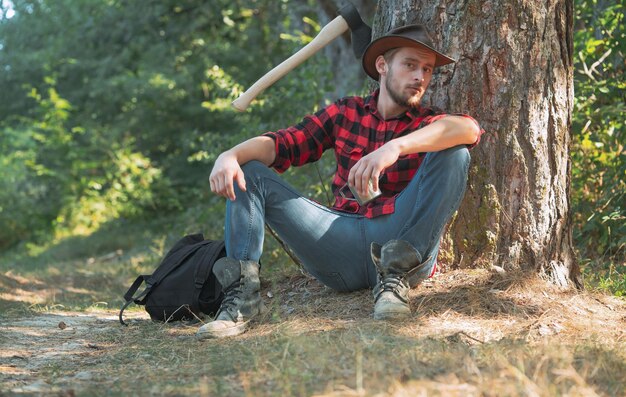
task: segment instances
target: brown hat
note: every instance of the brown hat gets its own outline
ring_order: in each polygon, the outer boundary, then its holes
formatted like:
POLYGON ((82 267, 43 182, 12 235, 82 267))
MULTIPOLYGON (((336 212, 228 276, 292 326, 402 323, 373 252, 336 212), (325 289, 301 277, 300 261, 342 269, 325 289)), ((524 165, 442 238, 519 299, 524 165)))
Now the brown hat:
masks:
POLYGON ((378 56, 383 54, 392 49, 402 47, 412 47, 425 49, 434 52, 436 56, 435 67, 442 66, 456 61, 437 51, 433 47, 432 40, 425 28, 421 25, 414 24, 400 27, 391 30, 385 35, 371 42, 365 50, 362 60, 363 67, 366 73, 375 80, 379 80, 379 74, 376 69, 375 63, 378 56))

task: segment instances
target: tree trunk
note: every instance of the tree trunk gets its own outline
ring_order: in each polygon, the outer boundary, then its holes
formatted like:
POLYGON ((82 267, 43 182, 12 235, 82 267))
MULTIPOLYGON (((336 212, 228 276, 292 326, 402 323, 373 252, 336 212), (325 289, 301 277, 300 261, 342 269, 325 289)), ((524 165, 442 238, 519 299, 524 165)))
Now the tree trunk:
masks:
POLYGON ((375 38, 393 27, 409 23, 422 23, 428 28, 438 48, 457 60, 456 64, 440 68, 433 79, 425 102, 452 112, 465 112, 475 117, 486 132, 478 146, 471 151, 473 159, 467 193, 459 211, 448 227, 439 258, 441 264, 452 267, 500 266, 506 269, 535 270, 561 286, 572 285, 581 286, 579 269, 573 249, 569 200, 570 186, 570 132, 573 103, 573 0, 380 0, 373 26, 375 38))

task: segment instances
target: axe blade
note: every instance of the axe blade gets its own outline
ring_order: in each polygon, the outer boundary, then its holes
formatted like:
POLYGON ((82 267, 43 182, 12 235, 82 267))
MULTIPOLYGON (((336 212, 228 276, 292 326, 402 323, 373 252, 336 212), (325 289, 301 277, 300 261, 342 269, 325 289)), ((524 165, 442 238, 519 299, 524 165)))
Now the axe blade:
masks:
POLYGON ((360 59, 371 40, 372 28, 364 22, 355 6, 351 3, 348 3, 337 12, 346 20, 351 32, 351 38, 353 51, 356 58, 360 59))

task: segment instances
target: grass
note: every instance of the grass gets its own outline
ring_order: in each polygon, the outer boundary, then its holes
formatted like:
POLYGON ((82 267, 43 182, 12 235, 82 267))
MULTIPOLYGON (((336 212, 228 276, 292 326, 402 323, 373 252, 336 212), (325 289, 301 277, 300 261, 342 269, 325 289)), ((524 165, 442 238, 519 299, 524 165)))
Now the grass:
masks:
POLYGON ((619 260, 620 256, 616 255, 608 259, 603 258, 594 260, 589 260, 583 268, 583 274, 586 280, 585 284, 588 289, 603 291, 617 296, 626 297, 626 262, 619 260))
POLYGON ((264 322, 243 336, 222 341, 198 342, 192 337, 196 327, 180 324, 165 325, 146 321, 137 321, 127 328, 116 326, 111 320, 93 323, 102 313, 84 321, 83 327, 90 330, 89 335, 70 353, 39 368, 35 377, 48 380, 48 391, 90 395, 239 395, 250 396, 420 395, 498 396, 509 395, 599 395, 620 396, 623 390, 626 368, 623 344, 592 339, 572 343, 553 336, 530 342, 517 337, 507 337, 483 343, 461 332, 445 335, 415 335, 418 328, 391 325, 367 319, 340 321, 298 315, 281 322, 264 322), (96 332, 95 327, 104 328, 105 332, 96 332))
POLYGON ((303 274, 268 236, 262 279, 262 296, 270 311, 242 336, 218 341, 195 341, 194 334, 199 324, 151 322, 140 307, 128 309, 129 327, 120 326, 116 318, 122 295, 137 275, 150 273, 168 246, 184 233, 200 231, 206 222, 192 210, 182 216, 133 224, 113 223, 92 235, 62 240, 38 249, 21 249, 0 257, 0 394, 115 395, 286 396, 440 396, 623 396, 626 389, 626 301, 594 290, 581 293, 549 287, 536 277, 523 274, 500 275, 484 270, 452 271, 439 275, 411 293, 411 302, 415 312, 412 320, 397 324, 375 321, 371 316, 373 304, 370 292, 335 293, 303 274))

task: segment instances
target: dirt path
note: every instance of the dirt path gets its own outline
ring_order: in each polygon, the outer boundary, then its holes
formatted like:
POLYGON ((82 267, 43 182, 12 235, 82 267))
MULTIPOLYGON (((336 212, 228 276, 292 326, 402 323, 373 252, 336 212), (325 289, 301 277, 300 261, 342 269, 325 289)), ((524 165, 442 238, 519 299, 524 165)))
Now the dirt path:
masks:
POLYGON ((60 392, 60 389, 52 386, 45 379, 54 372, 54 367, 74 367, 72 376, 54 380, 61 383, 73 384, 91 381, 94 375, 83 367, 104 354, 104 349, 97 335, 109 333, 118 327, 117 317, 113 313, 104 311, 87 313, 71 312, 52 312, 5 320, 0 326, 2 350, 0 354, 0 378, 3 392, 26 393, 60 392))

